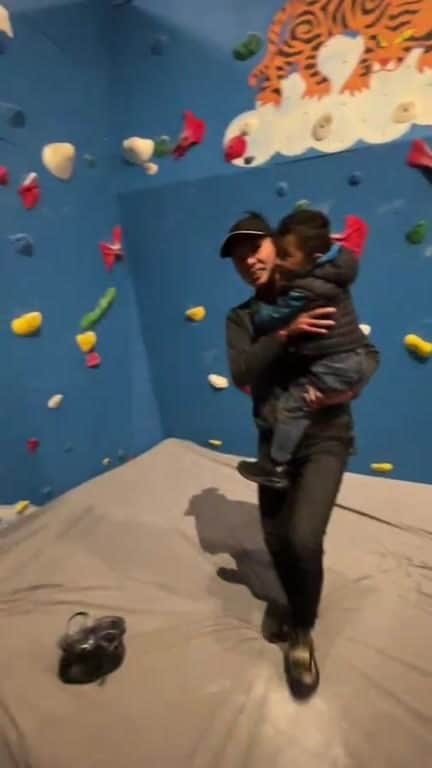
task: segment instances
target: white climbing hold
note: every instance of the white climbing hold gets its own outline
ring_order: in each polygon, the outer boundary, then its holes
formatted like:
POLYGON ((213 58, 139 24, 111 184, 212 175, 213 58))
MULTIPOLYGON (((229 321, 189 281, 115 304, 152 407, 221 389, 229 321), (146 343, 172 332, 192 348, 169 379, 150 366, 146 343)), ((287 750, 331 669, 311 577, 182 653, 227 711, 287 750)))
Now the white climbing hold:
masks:
POLYGON ((107 457, 102 460, 102 465, 104 466, 108 466, 112 465, 112 459, 108 457, 107 457))
POLYGON ((240 134, 246 135, 250 135, 254 133, 257 129, 259 125, 259 122, 257 117, 250 116, 250 117, 244 120, 239 126, 240 130, 240 134))
POLYGON ((62 403, 64 398, 64 394, 55 394, 49 399, 47 404, 49 409, 55 409, 59 408, 62 403))
POLYGON ((229 381, 227 378, 217 374, 210 374, 208 377, 208 381, 211 386, 216 389, 225 389, 229 387, 229 381))
POLYGON ((154 140, 137 137, 131 137, 126 139, 122 143, 122 150, 124 158, 130 163, 145 167, 145 165, 150 160, 153 155, 155 147, 155 144, 154 140))
POLYGON ((371 326, 367 324, 360 324, 359 327, 365 336, 369 336, 372 330, 371 326))
POLYGON ((151 162, 149 162, 144 164, 144 168, 147 174, 150 175, 155 175, 159 172, 159 168, 158 164, 151 162))
POLYGON ((392 116, 392 122, 397 123, 410 123, 416 121, 416 107, 415 102, 411 101, 401 102, 394 110, 392 116))
POLYGON ((62 143, 54 143, 48 144, 43 147, 41 155, 43 164, 48 171, 57 178, 64 181, 70 179, 73 174, 74 170, 76 154, 76 150, 73 144, 64 142, 62 143))
POLYGON ((14 33, 13 28, 11 23, 9 11, 2 5, 0 5, 0 31, 2 31, 10 38, 14 38, 14 33))

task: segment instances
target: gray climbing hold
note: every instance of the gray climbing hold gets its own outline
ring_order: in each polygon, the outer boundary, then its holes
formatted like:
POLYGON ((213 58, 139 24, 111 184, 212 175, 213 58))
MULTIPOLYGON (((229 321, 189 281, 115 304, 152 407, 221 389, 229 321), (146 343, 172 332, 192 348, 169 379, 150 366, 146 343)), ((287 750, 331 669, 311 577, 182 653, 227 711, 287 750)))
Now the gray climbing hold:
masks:
POLYGON ((358 186, 362 181, 362 174, 359 172, 353 172, 350 176, 348 180, 350 185, 353 186, 358 186))
POLYGON ((24 127, 26 123, 26 117, 24 112, 21 108, 16 105, 10 103, 4 102, 0 102, 0 118, 6 121, 9 126, 16 128, 24 127))
POLYGON ((88 168, 94 168, 96 165, 96 159, 94 155, 88 154, 84 154, 83 158, 88 168))
POLYGON ((19 234, 10 235, 9 240, 14 244, 16 252, 21 255, 32 256, 34 248, 34 244, 32 238, 28 235, 24 233, 17 233, 19 234))
POLYGON ((280 181, 276 186, 276 192, 277 196, 282 198, 287 196, 289 187, 287 182, 283 181, 280 181))

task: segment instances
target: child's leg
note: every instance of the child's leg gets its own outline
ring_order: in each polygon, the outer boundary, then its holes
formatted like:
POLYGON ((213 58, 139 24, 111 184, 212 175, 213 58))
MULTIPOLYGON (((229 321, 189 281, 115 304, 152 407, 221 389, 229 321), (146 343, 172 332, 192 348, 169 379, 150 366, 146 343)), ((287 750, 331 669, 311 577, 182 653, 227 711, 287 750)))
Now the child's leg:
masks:
POLYGON ((310 383, 323 394, 335 392, 343 392, 352 388, 362 387, 367 381, 367 356, 365 348, 362 347, 355 350, 326 357, 313 364, 310 369, 310 383))
POLYGON ((277 411, 277 420, 274 430, 270 453, 272 461, 277 464, 288 464, 294 452, 310 422, 310 413, 305 398, 306 386, 311 383, 310 377, 303 377, 293 384, 286 393, 282 394, 278 402, 277 411))
POLYGON ((310 422, 310 411, 305 400, 306 387, 311 384, 323 394, 333 392, 343 392, 354 387, 360 386, 365 382, 366 368, 366 354, 363 347, 349 352, 326 357, 312 364, 308 375, 299 380, 285 393, 281 397, 278 404, 277 417, 271 448, 271 458, 277 464, 288 464, 294 452, 310 422))

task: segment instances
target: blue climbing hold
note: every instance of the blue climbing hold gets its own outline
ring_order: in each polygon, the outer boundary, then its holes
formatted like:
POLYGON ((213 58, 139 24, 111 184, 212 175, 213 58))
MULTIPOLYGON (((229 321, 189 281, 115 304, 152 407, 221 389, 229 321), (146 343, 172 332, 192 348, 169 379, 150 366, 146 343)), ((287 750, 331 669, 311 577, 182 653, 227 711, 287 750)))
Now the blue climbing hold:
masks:
POLYGON ((65 453, 69 453, 72 452, 73 448, 73 447, 72 443, 66 443, 64 447, 64 451, 65 453))
POLYGON ((26 119, 24 111, 16 105, 9 103, 4 102, 0 102, 0 120, 4 120, 10 127, 17 128, 24 127, 26 123, 26 119))
POLYGON ((151 54, 157 56, 161 56, 164 52, 168 43, 168 36, 163 34, 159 34, 154 37, 150 47, 151 54))
POLYGON ((9 240, 15 245, 16 252, 22 255, 28 256, 32 256, 34 248, 34 243, 30 236, 24 233, 20 233, 9 236, 9 240))
POLYGON ((354 172, 350 175, 349 180, 349 184, 352 186, 358 186, 362 181, 362 176, 360 172, 354 172))
POLYGON ((124 449, 119 449, 117 452, 117 457, 119 462, 122 463, 127 459, 126 451, 122 450, 124 449))
POLYGON ((288 183, 284 181, 280 181, 276 186, 276 193, 278 197, 282 198, 287 196, 289 187, 288 188, 288 183))

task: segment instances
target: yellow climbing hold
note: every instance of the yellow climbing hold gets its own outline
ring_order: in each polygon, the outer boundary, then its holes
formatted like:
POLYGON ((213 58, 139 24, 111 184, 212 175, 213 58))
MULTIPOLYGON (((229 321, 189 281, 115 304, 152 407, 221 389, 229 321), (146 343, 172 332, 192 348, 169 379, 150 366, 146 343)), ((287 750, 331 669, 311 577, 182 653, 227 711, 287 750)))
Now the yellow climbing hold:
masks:
POLYGON ((64 181, 69 180, 73 174, 74 170, 76 154, 76 150, 73 144, 65 142, 58 142, 45 145, 42 150, 41 156, 43 164, 49 172, 53 174, 55 177, 64 181))
POLYGON ((372 463, 370 466, 371 470, 376 472, 383 473, 387 473, 393 471, 394 467, 394 465, 390 463, 386 463, 385 462, 381 463, 372 463))
POLYGON ((218 448, 222 446, 223 444, 222 440, 216 439, 210 439, 209 438, 208 443, 211 447, 218 448))
POLYGON ((0 31, 4 32, 9 38, 14 38, 14 33, 10 18, 9 12, 5 6, 0 5, 0 31))
POLYGON ((28 508, 30 505, 30 501, 28 500, 21 500, 15 505, 14 510, 17 515, 23 514, 28 508))
POLYGON ((43 317, 41 313, 36 311, 37 312, 31 312, 18 317, 12 320, 11 324, 11 328, 14 334, 21 336, 27 336, 36 333, 40 328, 43 321, 43 317))
POLYGON ((78 346, 82 352, 87 353, 91 351, 95 348, 97 341, 97 336, 95 332, 91 331, 89 331, 76 335, 75 339, 78 346))
POLYGON ((207 313, 204 306, 197 306, 187 310, 184 315, 190 320, 195 322, 199 322, 205 319, 207 313))
POLYGON ((406 347, 409 351, 414 353, 418 356, 424 358, 429 358, 432 354, 432 343, 429 342, 418 336, 413 334, 408 334, 404 339, 404 343, 406 347))

